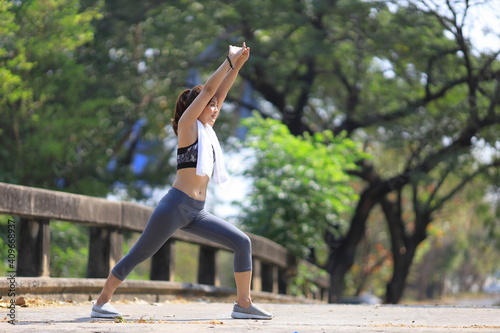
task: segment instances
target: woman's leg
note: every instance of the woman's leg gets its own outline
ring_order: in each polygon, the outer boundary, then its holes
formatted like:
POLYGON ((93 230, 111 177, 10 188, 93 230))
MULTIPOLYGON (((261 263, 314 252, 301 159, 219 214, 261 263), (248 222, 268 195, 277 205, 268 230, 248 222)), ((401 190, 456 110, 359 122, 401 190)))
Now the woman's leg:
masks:
POLYGON ((249 308, 252 303, 250 288, 251 284, 252 275, 252 271, 245 272, 234 272, 234 275, 237 288, 237 304, 244 308, 249 308))
POLYGON ((237 302, 233 307, 231 317, 235 319, 258 319, 269 320, 273 318, 272 314, 260 308, 252 303, 250 287, 252 275, 252 265, 251 242, 250 238, 243 232, 231 224, 202 210, 194 221, 182 229, 228 247, 234 251, 234 273, 237 290, 237 302))
POLYGON ((177 229, 189 223, 189 219, 185 212, 175 203, 168 201, 161 201, 154 210, 143 232, 135 244, 131 249, 128 254, 119 261, 111 271, 112 275, 119 280, 123 281, 137 265, 154 255, 160 248, 173 234, 177 229))
POLYGON ((234 251, 234 274, 237 290, 237 302, 239 306, 247 308, 252 304, 250 288, 252 275, 252 265, 251 242, 248 236, 243 232, 233 225, 203 210, 195 221, 181 229, 186 231, 208 239, 228 247, 234 251))
POLYGON ((127 255, 122 258, 115 266, 110 273, 96 302, 97 307, 105 303, 109 302, 116 289, 131 271, 140 263, 154 255, 158 250, 171 236, 180 227, 189 223, 189 218, 185 212, 175 203, 167 200, 162 200, 154 210, 143 232, 136 243, 132 248, 127 255))
POLYGON ((97 300, 95 304, 98 306, 101 306, 106 303, 110 301, 112 296, 122 281, 117 278, 111 273, 110 273, 97 300))

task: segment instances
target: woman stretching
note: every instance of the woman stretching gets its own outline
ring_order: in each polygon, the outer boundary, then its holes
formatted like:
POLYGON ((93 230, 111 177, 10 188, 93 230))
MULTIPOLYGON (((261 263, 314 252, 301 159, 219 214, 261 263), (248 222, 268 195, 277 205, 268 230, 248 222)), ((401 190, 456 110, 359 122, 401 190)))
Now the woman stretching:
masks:
POLYGON ((155 208, 143 232, 137 242, 126 256, 121 259, 111 271, 98 298, 92 308, 91 316, 98 318, 112 318, 122 315, 109 304, 114 292, 135 266, 152 256, 173 234, 179 228, 188 232, 201 236, 228 247, 234 251, 234 274, 237 290, 237 301, 230 316, 237 319, 272 319, 273 315, 252 304, 250 289, 252 269, 251 242, 247 235, 231 224, 208 213, 204 208, 207 186, 212 175, 215 182, 220 184, 226 181, 228 177, 224 166, 222 154, 218 140, 212 128, 219 114, 219 110, 236 78, 240 69, 249 58, 250 48, 243 43, 242 47, 230 46, 228 56, 222 65, 212 74, 204 85, 185 90, 178 97, 172 122, 174 131, 178 138, 177 165, 177 175, 172 187, 155 208))

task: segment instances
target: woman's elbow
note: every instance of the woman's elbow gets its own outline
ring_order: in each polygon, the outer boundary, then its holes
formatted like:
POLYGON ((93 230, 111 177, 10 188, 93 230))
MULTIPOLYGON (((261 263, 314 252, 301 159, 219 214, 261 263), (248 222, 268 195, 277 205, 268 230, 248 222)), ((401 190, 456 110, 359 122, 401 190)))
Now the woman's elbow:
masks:
POLYGON ((214 96, 217 91, 217 87, 213 86, 209 84, 205 84, 203 87, 202 91, 199 93, 201 93, 208 95, 211 99, 214 96))

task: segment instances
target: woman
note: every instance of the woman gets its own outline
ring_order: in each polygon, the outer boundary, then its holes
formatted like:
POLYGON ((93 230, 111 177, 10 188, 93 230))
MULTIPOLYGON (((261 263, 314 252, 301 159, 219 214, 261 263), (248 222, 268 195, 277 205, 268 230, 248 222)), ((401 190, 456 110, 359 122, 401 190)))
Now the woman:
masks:
POLYGON ((223 103, 241 68, 250 56, 250 48, 243 43, 242 47, 230 46, 228 55, 222 65, 212 74, 204 85, 185 90, 178 97, 172 124, 178 138, 177 167, 177 177, 168 193, 162 198, 152 214, 140 238, 127 255, 120 260, 110 273, 98 298, 92 308, 91 316, 99 318, 112 318, 122 315, 109 304, 115 290, 136 265, 152 256, 168 239, 179 228, 227 246, 234 251, 234 273, 237 289, 237 302, 233 305, 232 317, 238 319, 272 319, 273 315, 252 304, 250 289, 252 273, 251 242, 247 235, 231 224, 212 215, 203 209, 209 179, 212 175, 215 182, 222 183, 228 180, 218 140, 212 128, 219 114, 219 108, 223 103))

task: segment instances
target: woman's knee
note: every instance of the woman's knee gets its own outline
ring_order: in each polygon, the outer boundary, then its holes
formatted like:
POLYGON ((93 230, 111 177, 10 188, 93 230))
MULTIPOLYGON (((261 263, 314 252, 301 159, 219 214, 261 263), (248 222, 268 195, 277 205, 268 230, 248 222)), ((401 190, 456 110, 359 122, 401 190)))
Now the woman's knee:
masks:
POLYGON ((252 253, 252 247, 251 240, 249 236, 242 232, 239 238, 238 243, 238 248, 240 251, 252 253))

